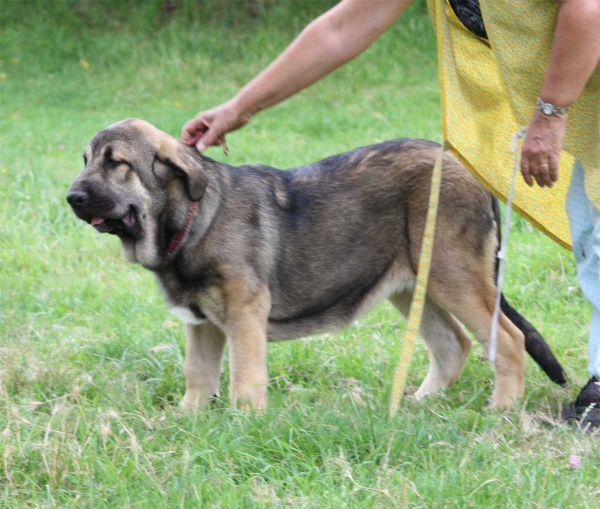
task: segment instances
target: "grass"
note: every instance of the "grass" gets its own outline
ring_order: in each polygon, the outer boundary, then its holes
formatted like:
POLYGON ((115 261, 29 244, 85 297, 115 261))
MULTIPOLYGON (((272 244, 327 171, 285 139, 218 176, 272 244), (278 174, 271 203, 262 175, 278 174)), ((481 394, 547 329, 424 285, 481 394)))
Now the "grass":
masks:
MULTIPOLYGON (((525 398, 518 410, 502 415, 481 410, 491 390, 492 373, 477 345, 459 382, 440 396, 420 404, 406 397, 396 418, 386 419, 392 375, 404 324, 390 306, 381 306, 352 329, 324 336, 269 346, 270 406, 265 416, 243 415, 229 408, 225 399, 209 411, 192 416, 177 407, 183 391, 183 327, 168 313, 151 274, 123 261, 117 239, 101 236, 76 220, 65 203, 65 191, 82 166, 81 153, 95 132, 125 117, 142 117, 175 136, 189 117, 228 98, 279 53, 309 20, 332 4, 273 2, 257 21, 248 17, 244 3, 185 3, 171 21, 159 12, 160 2, 1 2, 2 31, 0 144, 0 507, 599 507, 600 451, 596 442, 556 422, 561 408, 585 380, 588 310, 578 288, 572 256, 519 219, 512 229, 506 295, 548 338, 574 383, 567 390, 554 387, 529 360, 525 398), (566 469, 570 454, 580 455, 581 470, 566 469)), ((422 3, 415 3, 400 21, 364 55, 319 84, 257 118, 244 129, 229 136, 230 163, 260 162, 280 167, 300 165, 351 148, 397 137, 421 137, 440 140, 440 111, 434 37, 422 3)), ((426 350, 419 344, 411 369, 408 392, 417 387, 427 370, 426 350)), ((214 149, 210 156, 225 158, 214 149)))

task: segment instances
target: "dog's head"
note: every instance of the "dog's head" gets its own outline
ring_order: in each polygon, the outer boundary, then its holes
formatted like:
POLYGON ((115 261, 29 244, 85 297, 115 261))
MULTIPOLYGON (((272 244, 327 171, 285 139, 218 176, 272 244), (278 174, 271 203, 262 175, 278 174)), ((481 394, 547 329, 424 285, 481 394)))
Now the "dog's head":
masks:
POLYGON ((67 200, 77 216, 95 227, 98 231, 117 235, 121 239, 125 255, 129 260, 138 262, 150 269, 158 268, 164 258, 169 232, 177 231, 177 217, 170 219, 171 224, 165 224, 164 213, 171 195, 177 194, 178 208, 183 210, 183 221, 190 202, 201 200, 208 184, 208 177, 202 166, 202 159, 192 154, 191 150, 170 136, 144 121, 136 119, 128 119, 113 125, 97 134, 86 149, 84 155, 84 169, 77 177, 67 192, 67 200))

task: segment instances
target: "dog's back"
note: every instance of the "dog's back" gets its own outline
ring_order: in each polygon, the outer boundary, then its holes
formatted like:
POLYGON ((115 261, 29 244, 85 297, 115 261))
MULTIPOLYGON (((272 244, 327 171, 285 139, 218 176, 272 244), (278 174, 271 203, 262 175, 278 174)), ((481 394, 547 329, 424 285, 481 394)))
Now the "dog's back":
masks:
MULTIPOLYGON (((244 236, 248 241, 245 248, 231 248, 236 252, 242 251, 267 274, 271 291, 270 338, 295 337, 346 324, 369 307, 362 304, 381 286, 387 286, 383 293, 395 291, 391 278, 399 285, 410 287, 414 282, 427 206, 432 166, 440 146, 434 142, 406 139, 386 142, 328 158, 314 164, 284 171, 262 166, 246 166, 231 170, 235 173, 230 182, 233 192, 226 195, 225 210, 232 211, 222 221, 245 221, 244 236)), ((476 258, 485 256, 484 242, 495 242, 495 229, 490 196, 449 152, 445 157, 438 227, 460 241, 476 258)))

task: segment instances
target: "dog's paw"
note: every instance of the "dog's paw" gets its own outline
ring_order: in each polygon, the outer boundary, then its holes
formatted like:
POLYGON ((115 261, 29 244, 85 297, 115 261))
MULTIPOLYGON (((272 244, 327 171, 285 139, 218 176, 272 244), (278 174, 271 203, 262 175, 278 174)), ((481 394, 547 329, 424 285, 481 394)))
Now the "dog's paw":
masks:
POLYGON ((486 402, 484 406, 485 410, 502 412, 503 411, 508 411, 513 410, 519 401, 519 399, 506 398, 499 400, 498 398, 490 397, 486 402))
POLYGON ((191 411, 195 411, 205 409, 209 404, 213 404, 217 401, 219 397, 218 393, 216 393, 211 396, 205 394, 192 391, 186 391, 184 396, 180 403, 180 405, 183 409, 191 411))
POLYGON ((421 400, 428 397, 432 397, 438 395, 449 386, 449 382, 443 381, 438 378, 434 378, 428 375, 422 383, 418 389, 413 395, 416 400, 421 400))
POLYGON ((233 402, 233 406, 237 409, 245 413, 249 413, 262 414, 266 411, 267 407, 267 402, 266 398, 255 397, 252 400, 248 398, 236 398, 233 402))

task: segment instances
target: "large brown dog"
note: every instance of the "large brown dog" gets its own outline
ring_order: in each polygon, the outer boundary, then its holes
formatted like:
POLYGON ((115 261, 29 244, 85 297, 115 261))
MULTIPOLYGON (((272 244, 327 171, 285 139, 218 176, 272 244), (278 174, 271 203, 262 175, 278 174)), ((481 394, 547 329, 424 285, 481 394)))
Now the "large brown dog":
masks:
MULTIPOLYGON (((129 119, 98 132, 84 153, 85 167, 68 191, 67 199, 78 217, 95 226, 98 231, 119 235, 126 257, 155 272, 169 307, 186 322, 185 407, 204 406, 217 392, 224 346, 229 343, 231 366, 230 400, 259 410, 267 405, 267 342, 301 337, 345 326, 386 298, 405 316, 409 308, 423 233, 432 169, 439 145, 429 141, 409 139, 392 141, 359 149, 284 172, 262 165, 233 167, 208 159, 142 120, 129 119)), ((498 203, 449 152, 444 157, 442 188, 427 302, 421 331, 430 352, 430 371, 415 395, 420 398, 449 385, 458 378, 472 343, 457 320, 468 327, 487 350, 496 290, 495 278, 499 223, 498 203)), ((564 383, 563 370, 538 332, 504 300, 499 325, 492 407, 510 407, 524 391, 524 347, 556 383, 564 383)))

